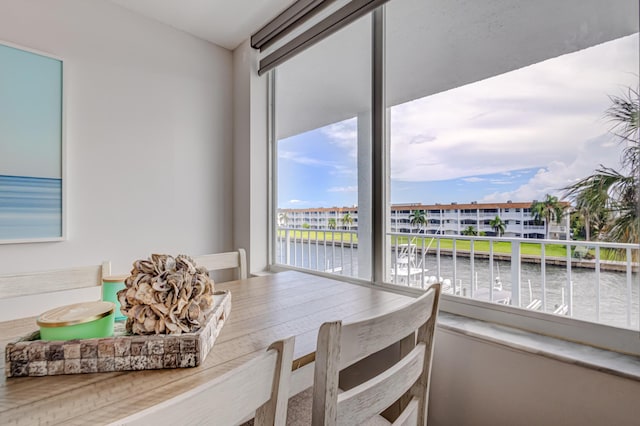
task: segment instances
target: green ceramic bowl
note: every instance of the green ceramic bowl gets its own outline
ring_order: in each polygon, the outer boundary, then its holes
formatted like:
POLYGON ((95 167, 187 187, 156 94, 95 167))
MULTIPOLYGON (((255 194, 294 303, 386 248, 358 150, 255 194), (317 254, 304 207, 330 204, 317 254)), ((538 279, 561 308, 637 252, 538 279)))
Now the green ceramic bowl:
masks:
POLYGON ((115 304, 111 302, 99 301, 73 304, 64 306, 47 311, 38 318, 37 322, 40 328, 40 339, 45 341, 99 338, 112 336, 114 328, 114 320, 115 304))

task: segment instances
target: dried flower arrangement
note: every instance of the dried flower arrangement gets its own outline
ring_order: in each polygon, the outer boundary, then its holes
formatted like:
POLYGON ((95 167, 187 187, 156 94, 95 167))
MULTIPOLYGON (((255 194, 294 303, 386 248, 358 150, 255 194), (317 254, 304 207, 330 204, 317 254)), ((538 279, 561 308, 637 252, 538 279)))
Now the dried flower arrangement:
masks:
POLYGON ((149 259, 134 261, 130 276, 125 280, 126 288, 117 293, 122 313, 127 316, 126 328, 129 333, 138 334, 178 334, 195 332, 205 325, 205 315, 213 303, 214 284, 206 268, 198 267, 190 256, 183 255, 173 256, 162 254, 152 254, 149 259))

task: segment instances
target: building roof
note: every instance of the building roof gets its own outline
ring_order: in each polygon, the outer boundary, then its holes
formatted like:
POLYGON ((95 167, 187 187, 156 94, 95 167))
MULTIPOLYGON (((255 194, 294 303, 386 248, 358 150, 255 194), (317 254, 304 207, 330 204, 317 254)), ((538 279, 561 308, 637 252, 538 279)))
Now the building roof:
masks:
MULTIPOLYGON (((524 202, 485 203, 462 203, 440 204, 426 204, 417 203, 397 204, 391 205, 391 211, 406 210, 444 210, 467 209, 495 209, 518 208, 530 208, 534 201, 528 201, 524 202)), ((279 209, 279 211, 294 212, 345 212, 357 212, 357 205, 350 207, 322 207, 298 209, 289 208, 279 209)), ((570 203, 567 201, 559 201, 561 207, 569 207, 570 203)))

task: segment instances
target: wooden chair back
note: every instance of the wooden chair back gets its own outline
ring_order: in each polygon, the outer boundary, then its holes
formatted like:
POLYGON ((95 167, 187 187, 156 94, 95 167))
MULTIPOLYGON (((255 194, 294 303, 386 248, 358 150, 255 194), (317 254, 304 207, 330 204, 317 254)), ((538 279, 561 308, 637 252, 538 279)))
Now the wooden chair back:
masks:
POLYGON ((0 276, 0 321, 3 321, 38 315, 48 310, 60 306, 85 301, 100 300, 101 294, 102 278, 111 274, 111 263, 107 261, 99 265, 95 265, 57 270, 49 271, 21 273, 0 276))
POLYGON ((177 425, 208 424, 220 426, 235 425, 250 418, 255 410, 255 426, 285 426, 293 353, 294 337, 272 343, 266 352, 216 379, 152 407, 111 424, 114 425, 177 425))
POLYGON ((426 425, 430 374, 434 334, 441 285, 433 284, 426 293, 409 304, 389 313, 352 323, 330 322, 322 325, 319 332, 316 355, 313 395, 312 422, 314 426, 365 424, 408 393, 402 403, 405 407, 393 424, 426 425), (397 342, 406 341, 407 336, 414 336, 415 346, 391 367, 363 383, 342 393, 338 389, 339 371, 397 342))
POLYGON ((206 267, 210 271, 215 271, 227 269, 236 269, 236 279, 247 279, 247 268, 246 253, 244 249, 240 248, 237 251, 196 256, 193 258, 197 265, 206 267))

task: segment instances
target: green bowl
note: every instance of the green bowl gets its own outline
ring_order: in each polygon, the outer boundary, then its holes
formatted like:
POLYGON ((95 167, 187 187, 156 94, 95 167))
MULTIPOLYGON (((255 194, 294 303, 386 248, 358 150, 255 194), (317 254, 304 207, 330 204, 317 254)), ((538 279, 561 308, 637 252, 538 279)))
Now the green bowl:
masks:
POLYGON ((40 339, 46 341, 84 339, 108 337, 113 336, 115 304, 111 302, 93 302, 81 303, 60 307, 46 312, 39 317, 37 322, 40 327, 40 339))

